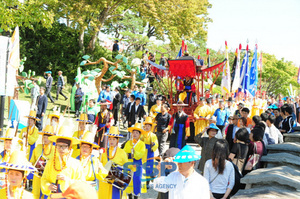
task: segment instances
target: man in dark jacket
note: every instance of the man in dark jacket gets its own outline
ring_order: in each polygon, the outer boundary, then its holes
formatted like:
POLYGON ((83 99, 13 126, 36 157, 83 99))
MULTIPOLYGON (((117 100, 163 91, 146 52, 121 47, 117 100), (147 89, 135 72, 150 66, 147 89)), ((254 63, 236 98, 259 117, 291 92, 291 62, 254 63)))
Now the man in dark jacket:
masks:
POLYGON ((40 94, 37 99, 37 116, 40 120, 41 121, 36 121, 36 125, 39 131, 42 131, 43 125, 42 126, 43 122, 43 117, 45 114, 47 108, 48 100, 46 95, 45 94, 45 87, 40 87, 40 94))
POLYGON ((45 95, 48 96, 52 103, 54 103, 54 101, 51 95, 51 90, 53 81, 53 77, 51 76, 52 72, 51 71, 47 71, 46 73, 45 71, 45 75, 44 77, 46 80, 46 88, 45 95))
POLYGON ((230 152, 232 148, 234 143, 233 141, 235 136, 236 130, 237 132, 238 126, 237 127, 239 119, 238 115, 234 115, 233 118, 233 123, 229 125, 228 126, 227 130, 226 139, 229 145, 229 150, 230 152))
POLYGON ((56 100, 58 100, 59 94, 61 94, 65 99, 66 100, 69 98, 65 96, 62 91, 64 88, 65 84, 64 79, 62 73, 62 71, 59 71, 58 74, 58 79, 56 84, 57 86, 56 100))
POLYGON ((114 120, 114 125, 116 126, 118 122, 118 116, 120 108, 121 96, 121 94, 119 92, 120 88, 118 87, 116 87, 115 90, 115 95, 113 99, 113 111, 112 109, 114 120))
POLYGON ((119 51, 119 46, 118 42, 120 41, 116 40, 115 39, 112 51, 112 57, 113 59, 117 56, 115 55, 118 55, 119 51))
POLYGON ((138 96, 135 100, 135 103, 131 105, 131 111, 129 112, 128 119, 129 126, 131 126, 135 124, 137 122, 142 123, 142 120, 146 117, 146 113, 144 109, 144 108, 145 107, 140 104, 141 100, 138 96))
POLYGON ((150 110, 152 106, 156 104, 157 90, 158 89, 154 89, 153 92, 154 93, 149 94, 148 110, 148 115, 150 112, 150 110))

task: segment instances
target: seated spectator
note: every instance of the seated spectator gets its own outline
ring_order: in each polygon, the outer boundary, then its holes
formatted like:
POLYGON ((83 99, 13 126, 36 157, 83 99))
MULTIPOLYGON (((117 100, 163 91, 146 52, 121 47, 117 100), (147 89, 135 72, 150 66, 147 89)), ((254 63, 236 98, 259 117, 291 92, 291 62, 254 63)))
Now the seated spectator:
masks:
POLYGON ((281 122, 283 119, 283 118, 280 114, 280 109, 274 109, 273 112, 276 118, 275 123, 274 121, 274 125, 278 130, 279 128, 279 126, 281 122))
POLYGON ((295 122, 292 115, 293 111, 291 107, 290 106, 286 106, 283 110, 286 117, 282 122, 282 126, 280 130, 281 133, 291 133, 295 122))
POLYGON ((274 122, 276 121, 276 117, 274 115, 270 115, 267 120, 266 122, 267 126, 269 129, 269 134, 272 139, 274 139, 275 144, 282 143, 283 141, 283 137, 279 130, 274 126, 274 122))
POLYGON ((250 134, 251 131, 250 128, 247 127, 247 119, 243 117, 239 118, 239 127, 242 128, 246 128, 249 134, 250 134))

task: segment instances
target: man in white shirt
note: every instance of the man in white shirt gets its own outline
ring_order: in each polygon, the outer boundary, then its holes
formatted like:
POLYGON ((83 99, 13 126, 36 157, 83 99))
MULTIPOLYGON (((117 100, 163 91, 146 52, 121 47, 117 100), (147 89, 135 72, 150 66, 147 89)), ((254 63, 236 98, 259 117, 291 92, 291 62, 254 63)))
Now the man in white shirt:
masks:
POLYGON ((274 121, 275 123, 276 117, 274 115, 270 115, 267 120, 266 122, 267 126, 268 129, 269 127, 269 133, 270 137, 274 139, 275 143, 275 144, 282 143, 283 141, 283 136, 279 130, 274 126, 274 121))
POLYGON ((200 159, 200 156, 196 154, 195 150, 191 146, 187 145, 182 148, 180 152, 175 156, 174 161, 178 163, 178 171, 173 172, 167 176, 160 176, 154 180, 154 184, 153 186, 154 190, 165 193, 165 192, 169 191, 169 199, 195 199, 193 198, 202 199, 209 199, 210 197, 209 185, 206 179, 194 170, 195 164, 198 159, 200 159))

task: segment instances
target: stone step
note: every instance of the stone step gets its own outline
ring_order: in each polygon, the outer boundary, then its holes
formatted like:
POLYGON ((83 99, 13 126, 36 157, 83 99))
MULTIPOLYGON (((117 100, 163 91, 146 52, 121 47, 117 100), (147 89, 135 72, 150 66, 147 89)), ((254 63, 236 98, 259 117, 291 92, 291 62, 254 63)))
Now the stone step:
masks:
POLYGON ((241 180, 241 183, 246 184, 246 189, 250 189, 254 185, 261 185, 266 186, 275 185, 286 186, 295 189, 296 191, 300 191, 300 171, 288 166, 282 166, 278 167, 268 168, 258 169, 253 171, 244 176, 241 180))
POLYGON ((267 146, 268 154, 275 153, 279 153, 284 152, 292 154, 298 156, 300 156, 300 142, 285 142, 285 143, 269 145, 267 146))
POLYGON ((283 135, 285 143, 286 142, 300 142, 300 132, 298 131, 299 132, 289 133, 284 133, 283 135))
POLYGON ((269 168, 279 166, 288 166, 295 167, 295 169, 299 169, 300 171, 300 157, 298 156, 293 155, 289 153, 272 153, 265 156, 262 156, 261 161, 264 166, 265 167, 269 168))
POLYGON ((279 186, 263 186, 259 187, 249 189, 241 190, 240 190, 232 197, 230 198, 237 199, 247 199, 251 198, 256 199, 287 199, 285 198, 294 199, 299 199, 300 197, 300 192, 294 191, 296 190, 289 189, 279 186))

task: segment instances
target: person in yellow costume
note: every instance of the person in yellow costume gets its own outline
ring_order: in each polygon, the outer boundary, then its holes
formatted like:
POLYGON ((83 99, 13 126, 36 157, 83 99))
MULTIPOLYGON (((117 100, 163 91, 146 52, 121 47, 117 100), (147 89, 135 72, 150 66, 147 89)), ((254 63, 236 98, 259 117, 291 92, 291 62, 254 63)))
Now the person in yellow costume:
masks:
POLYGON ((96 177, 96 174, 98 174, 99 170, 103 169, 103 167, 99 159, 92 154, 93 147, 95 149, 99 149, 99 146, 93 142, 94 138, 92 134, 85 134, 80 142, 80 154, 76 159, 80 160, 81 165, 83 168, 83 177, 84 175, 86 181, 98 190, 99 186, 99 182, 96 177))
MULTIPOLYGON (((88 117, 86 113, 82 113, 80 116, 80 118, 76 120, 78 123, 78 130, 74 132, 73 136, 71 137, 78 138, 80 140, 86 135, 91 134, 91 132, 87 130, 87 124, 91 124, 92 122, 88 120, 88 117)), ((77 158, 80 154, 80 146, 78 145, 74 145, 73 147, 73 151, 72 156, 73 158, 77 158)))
POLYGON ((266 94, 265 92, 262 92, 262 96, 260 108, 260 114, 259 115, 264 112, 267 105, 266 94))
POLYGON ((33 195, 25 190, 24 190, 23 186, 24 180, 29 172, 32 172, 36 170, 28 161, 26 158, 26 155, 24 151, 16 150, 11 154, 9 161, 0 163, 0 168, 3 168, 7 170, 6 175, 7 186, 4 188, 0 190, 0 198, 3 199, 33 199, 33 195))
MULTIPOLYGON (((142 135, 140 139, 145 143, 146 147, 146 152, 142 160, 144 164, 146 161, 146 178, 151 178, 153 175, 154 158, 154 154, 157 149, 158 151, 158 141, 157 136, 150 130, 152 130, 154 125, 151 117, 146 117, 144 124, 143 122, 145 132, 142 135)), ((149 181, 147 181, 147 185, 149 185, 149 181)))
POLYGON ((250 117, 252 120, 253 116, 258 115, 260 115, 260 109, 261 101, 258 96, 258 93, 257 93, 254 98, 253 101, 251 112, 251 115, 250 117))
POLYGON ((47 125, 43 130, 43 131, 38 133, 43 136, 42 137, 42 144, 37 145, 33 152, 33 154, 30 160, 31 164, 38 168, 38 173, 36 173, 33 177, 33 182, 32 186, 33 188, 32 192, 34 196, 35 199, 39 199, 43 196, 41 192, 41 177, 43 173, 45 166, 48 161, 54 157, 55 147, 52 142, 48 139, 50 135, 51 136, 55 134, 53 132, 53 128, 51 125, 47 125))
POLYGON ((125 145, 124 150, 128 155, 128 160, 131 162, 135 163, 135 171, 133 174, 133 178, 129 185, 125 191, 128 195, 128 199, 132 199, 132 195, 136 199, 140 196, 141 193, 146 193, 147 189, 142 189, 142 176, 143 174, 142 159, 146 153, 145 143, 144 142, 140 140, 141 135, 146 133, 145 132, 142 128, 142 124, 141 123, 137 123, 132 127, 128 128, 128 131, 131 132, 131 139, 127 141, 125 145))
POLYGON ((195 136, 204 130, 204 129, 207 125, 207 122, 209 118, 210 113, 210 109, 209 108, 204 102, 205 99, 202 96, 199 101, 199 105, 197 107, 194 112, 194 116, 196 120, 194 124, 195 126, 195 136))
POLYGON ((54 111, 53 113, 49 114, 48 119, 49 117, 50 123, 51 126, 52 124, 53 128, 53 133, 56 135, 58 133, 60 126, 60 115, 59 111, 54 111))
POLYGON ((154 119, 158 113, 161 113, 162 97, 160 94, 159 96, 157 96, 156 100, 156 104, 151 107, 149 116, 150 116, 154 119))
POLYGON ((40 121, 39 120, 36 116, 36 112, 32 110, 31 109, 29 116, 24 116, 28 118, 28 126, 22 129, 19 135, 19 137, 23 142, 22 150, 25 151, 26 149, 27 156, 26 156, 28 160, 30 160, 32 155, 32 153, 35 147, 35 144, 39 136, 38 132, 38 128, 35 125, 36 121, 40 121))
MULTIPOLYGON (((123 166, 128 160, 127 155, 124 150, 118 147, 119 138, 123 137, 124 136, 119 133, 119 131, 118 127, 114 126, 110 127, 109 132, 104 135, 109 137, 108 138, 109 148, 110 149, 106 148, 104 153, 100 155, 100 161, 105 168, 107 167, 107 162, 112 162, 118 166, 123 166)), ((97 177, 100 181, 99 185, 98 196, 99 199, 121 199, 123 194, 123 190, 121 190, 112 185, 113 181, 107 179, 103 180, 102 181, 98 174, 97 177)))
POLYGON ((79 161, 71 157, 72 145, 79 144, 79 140, 71 137, 70 131, 66 127, 62 126, 59 130, 58 134, 54 136, 50 136, 48 139, 51 141, 56 143, 55 148, 54 157, 47 162, 44 172, 41 179, 41 185, 42 193, 48 196, 52 193, 59 193, 63 192, 73 183, 77 180, 84 180, 82 167, 79 161))

